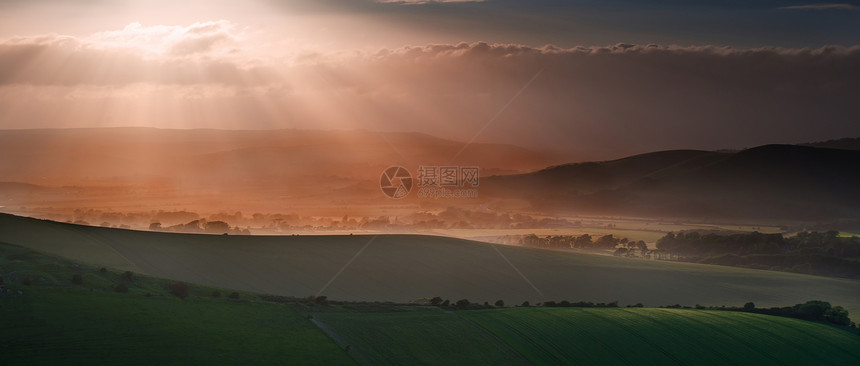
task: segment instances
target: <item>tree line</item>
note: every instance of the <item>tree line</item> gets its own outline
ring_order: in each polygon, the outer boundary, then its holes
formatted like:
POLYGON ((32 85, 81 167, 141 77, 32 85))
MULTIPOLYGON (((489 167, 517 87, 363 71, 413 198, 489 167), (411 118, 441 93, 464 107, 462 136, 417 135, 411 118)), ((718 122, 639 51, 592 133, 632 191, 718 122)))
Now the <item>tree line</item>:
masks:
POLYGON ((840 237, 836 231, 820 232, 803 232, 787 237, 782 234, 765 234, 757 232, 732 234, 701 233, 693 232, 668 233, 656 243, 657 249, 683 261, 687 261, 785 271, 849 278, 860 278, 860 237, 840 237))
POLYGON ((534 234, 529 234, 515 238, 510 238, 506 237, 502 239, 502 243, 508 243, 531 247, 544 248, 558 248, 562 249, 575 248, 587 248, 614 249, 620 245, 623 248, 628 249, 637 248, 644 251, 648 248, 646 244, 643 240, 636 241, 632 241, 627 238, 618 238, 611 234, 595 237, 588 234, 578 235, 560 235, 541 237, 534 234))

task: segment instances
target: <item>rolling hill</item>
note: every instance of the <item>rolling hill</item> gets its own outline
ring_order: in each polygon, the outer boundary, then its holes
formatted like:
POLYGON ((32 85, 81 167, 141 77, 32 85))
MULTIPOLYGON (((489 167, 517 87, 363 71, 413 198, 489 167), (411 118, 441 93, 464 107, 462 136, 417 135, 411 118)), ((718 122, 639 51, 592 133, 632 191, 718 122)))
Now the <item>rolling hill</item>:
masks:
MULTIPOLYGON (((419 133, 352 131, 294 130, 180 130, 145 128, 88 128, 78 129, 0 130, 0 156, 11 158, 0 160, 0 206, 37 209, 14 211, 28 216, 40 211, 70 217, 73 210, 94 208, 125 212, 160 210, 186 210, 210 213, 228 211, 297 213, 321 216, 382 215, 385 208, 375 208, 392 204, 379 190, 380 175, 388 166, 401 165, 415 173, 420 165, 450 165, 479 166, 483 174, 508 174, 531 171, 562 161, 553 155, 506 144, 472 143, 458 155, 465 143, 419 133)), ((404 200, 417 206, 414 196, 404 200)))
POLYGON ((812 364, 847 365, 860 361, 860 339, 842 330, 800 320, 720 311, 669 309, 611 308, 605 309, 532 308, 516 308, 446 312, 429 312, 367 313, 360 316, 346 312, 322 312, 314 315, 363 354, 370 364, 396 364, 613 365, 723 365, 812 364), (447 350, 443 353, 427 352, 430 347, 447 350), (465 345, 476 347, 470 351, 465 345))
MULTIPOLYGON (((216 186, 228 188, 236 185, 262 182, 284 184, 290 178, 314 176, 335 176, 344 178, 377 180, 383 168, 397 164, 415 168, 419 165, 448 164, 465 143, 443 139, 420 133, 376 132, 363 130, 341 131, 303 130, 176 130, 132 127, 126 128, 48 129, 26 130, 0 130, 0 156, 15 157, 0 162, 0 175, 3 181, 55 186, 78 185, 153 185, 164 184, 195 188, 216 186)), ((472 143, 460 154, 454 164, 478 165, 488 172, 506 173, 531 171, 556 162, 557 157, 512 145, 485 143, 472 143)))
POLYGON ((482 181, 482 190, 490 196, 526 198, 537 209, 553 212, 579 212, 629 215, 683 217, 688 216, 705 216, 723 218, 756 218, 810 220, 860 217, 860 192, 856 188, 856 182, 860 181, 860 151, 789 145, 767 145, 732 153, 682 150, 651 153, 610 161, 562 165, 527 174, 489 177, 482 181))
POLYGON ((737 312, 693 309, 496 307, 474 310, 387 303, 333 303, 239 292, 190 284, 186 295, 176 296, 175 281, 84 265, 15 245, 0 244, 0 272, 4 281, 0 286, 0 364, 18 365, 95 364, 149 365, 184 364, 230 365, 239 364, 361 364, 492 365, 671 364, 719 365, 730 364, 780 365, 795 364, 855 365, 860 359, 860 337, 838 327, 803 320, 737 312), (127 292, 115 291, 123 284, 127 292))
POLYGON ((761 306, 778 306, 818 299, 842 305, 853 314, 860 314, 860 281, 718 266, 632 259, 496 245, 451 238, 419 235, 277 236, 235 236, 159 233, 74 225, 33 219, 0 214, 0 241, 60 255, 76 261, 212 286, 299 297, 320 294, 333 299, 406 302, 419 298, 439 296, 453 300, 464 298, 477 302, 503 300, 511 305, 527 301, 560 300, 606 302, 617 300, 623 305, 641 302, 648 306, 674 304, 737 305, 752 301, 761 306))

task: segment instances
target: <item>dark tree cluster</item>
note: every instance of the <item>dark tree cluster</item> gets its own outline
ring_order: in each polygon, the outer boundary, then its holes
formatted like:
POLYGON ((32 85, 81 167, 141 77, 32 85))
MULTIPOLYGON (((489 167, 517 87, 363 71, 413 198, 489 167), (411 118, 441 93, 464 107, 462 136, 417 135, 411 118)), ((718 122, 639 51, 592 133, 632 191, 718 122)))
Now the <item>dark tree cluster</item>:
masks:
MULTIPOLYGON (((812 321, 826 322, 838 325, 845 326, 856 327, 857 325, 850 320, 848 311, 840 306, 832 306, 829 302, 817 300, 812 300, 805 303, 787 307, 756 308, 754 303, 750 302, 746 303, 743 307, 705 307, 698 305, 695 308, 700 309, 737 311, 777 316, 796 318, 812 321)), ((689 309, 692 307, 676 304, 674 305, 662 306, 662 308, 682 308, 689 309)))
POLYGON ((149 229, 155 231, 168 231, 173 232, 196 233, 225 234, 251 235, 249 229, 244 229, 237 227, 231 227, 227 222, 221 221, 208 221, 205 219, 197 219, 184 224, 179 224, 166 227, 163 227, 160 222, 154 222, 150 224, 149 229))
MULTIPOLYGON (((482 304, 475 302, 471 302, 466 299, 461 299, 451 304, 450 300, 444 300, 440 297, 435 297, 429 301, 431 305, 445 308, 452 307, 458 310, 464 310, 485 309, 505 307, 504 300, 498 300, 493 304, 486 302, 482 304)), ((618 301, 614 301, 607 303, 596 303, 580 301, 578 302, 572 302, 565 300, 559 301, 548 301, 540 302, 534 305, 540 307, 569 307, 592 308, 599 308, 618 307, 618 301)), ((523 307, 531 307, 530 302, 526 301, 517 306, 523 307)), ((634 305, 628 305, 628 307, 643 307, 641 303, 634 305)))
POLYGON ((440 297, 437 296, 429 300, 429 305, 445 308, 450 308, 452 307, 459 310, 482 309, 486 309, 504 307, 505 305, 504 301, 500 299, 491 304, 487 301, 482 304, 477 302, 471 302, 467 299, 462 299, 458 300, 452 304, 450 300, 446 299, 444 300, 440 297))
POLYGON ((701 235, 697 232, 683 232, 676 234, 670 232, 665 236, 657 241, 657 248, 674 254, 686 256, 706 256, 730 253, 739 255, 756 254, 774 254, 788 251, 788 244, 781 234, 763 234, 758 232, 741 234, 721 235, 712 233, 701 235))
POLYGON ((568 307, 591 308, 597 308, 618 307, 618 301, 614 301, 607 303, 596 303, 580 301, 578 302, 570 302, 566 300, 563 300, 558 302, 552 301, 547 301, 540 303, 536 304, 536 306, 551 307, 568 307))
POLYGON ((669 233, 657 241, 658 252, 668 253, 670 258, 703 263, 736 266, 814 274, 820 275, 851 278, 860 278, 860 238, 856 237, 847 238, 839 237, 836 231, 822 232, 803 232, 791 237, 785 237, 781 234, 764 234, 759 232, 723 235, 713 233, 703 234, 696 232, 669 233))
POLYGON ((576 236, 572 235, 564 235, 540 237, 534 234, 528 234, 520 238, 517 244, 525 246, 543 248, 590 248, 613 249, 620 245, 627 247, 646 247, 645 242, 634 242, 630 241, 626 238, 619 238, 615 237, 611 234, 602 236, 595 238, 588 234, 576 236))

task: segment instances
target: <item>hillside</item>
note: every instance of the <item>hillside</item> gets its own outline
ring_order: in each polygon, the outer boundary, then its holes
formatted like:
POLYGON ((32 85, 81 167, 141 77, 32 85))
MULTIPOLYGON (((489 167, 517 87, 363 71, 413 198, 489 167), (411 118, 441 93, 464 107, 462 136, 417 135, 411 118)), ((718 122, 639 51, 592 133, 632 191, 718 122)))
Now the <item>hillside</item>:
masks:
POLYGON ((451 238, 418 235, 340 236, 235 236, 159 233, 74 225, 0 214, 0 241, 60 255, 82 262, 219 287, 301 297, 322 293, 332 299, 406 302, 419 298, 439 296, 453 300, 464 298, 479 302, 502 300, 511 304, 563 299, 602 302, 617 300, 623 305, 641 302, 648 306, 675 304, 729 305, 752 301, 761 306, 776 306, 818 299, 842 305, 853 314, 860 314, 860 281, 718 266, 651 261, 497 245, 451 238), (340 270, 342 274, 325 287, 340 270))
POLYGON ((369 313, 360 315, 342 312, 323 312, 314 315, 358 350, 366 350, 370 364, 417 364, 480 363, 513 365, 520 364, 551 365, 707 365, 744 364, 759 365, 784 364, 811 365, 815 364, 850 365, 860 360, 860 337, 821 324, 792 319, 721 311, 635 308, 586 309, 557 308, 519 308, 460 311, 454 313, 430 312, 369 313), (481 360, 460 345, 473 343, 483 352, 481 360), (426 352, 429 347, 447 349, 444 354, 426 352), (496 339, 495 344, 486 342, 487 335, 496 339))
MULTIPOLYGON (((479 166, 483 175, 527 172, 562 161, 552 155, 506 144, 472 143, 453 160, 466 143, 443 139, 424 134, 398 132, 298 130, 180 130, 145 128, 89 128, 75 129, 0 130, 0 156, 11 158, 0 160, 0 206, 37 208, 67 216, 76 209, 100 208, 123 212, 176 209, 213 213, 227 211, 299 213, 331 216, 383 214, 373 208, 390 204, 379 190, 379 176, 385 168, 396 164, 406 167, 414 174, 420 165, 448 165, 479 166)), ((33 214, 23 208, 19 213, 33 214)), ((415 204, 414 196, 406 200, 415 204)))
MULTIPOLYGON (((138 184, 236 188, 236 184, 259 183, 287 183, 287 178, 315 176, 332 176, 351 179, 377 179, 382 169, 395 164, 416 167, 420 164, 448 164, 465 142, 447 140, 419 133, 352 131, 294 130, 177 130, 146 128, 89 128, 77 129, 0 130, 0 156, 16 157, 0 163, 0 175, 3 181, 55 186, 76 185, 134 185, 138 184)), ((540 168, 556 161, 554 157, 512 145, 485 143, 474 143, 464 150, 454 163, 480 166, 489 172, 523 172, 540 168)))
POLYGON ((157 364, 342 364, 513 365, 544 364, 754 364, 758 365, 797 364, 853 365, 860 361, 860 337, 845 330, 811 321, 727 311, 641 308, 540 308, 530 307, 460 310, 401 304, 359 303, 332 303, 241 293, 192 284, 186 297, 180 298, 169 291, 177 282, 89 266, 13 245, 0 244, 0 270, 4 279, 0 296, 0 317, 5 331, 0 333, 0 363, 9 365, 102 364, 146 365, 157 364), (121 285, 127 285, 128 292, 114 291, 121 285))
POLYGON ((837 149, 856 150, 860 150, 860 136, 855 138, 848 138, 836 139, 824 141, 808 143, 800 144, 802 146, 807 146, 828 148, 837 149))
POLYGON ((734 153, 695 151, 667 151, 640 155, 612 161, 562 165, 527 174, 485 178, 482 188, 488 195, 500 197, 518 197, 526 199, 537 209, 553 212, 578 212, 651 216, 656 215, 676 217, 691 216, 704 216, 724 218, 756 218, 810 220, 833 218, 851 218, 860 216, 860 193, 854 184, 860 179, 860 151, 787 145, 767 145, 734 153))
POLYGON ((188 297, 183 300, 169 293, 168 289, 173 281, 89 266, 15 246, 0 243, 0 321, 3 330, 0 334, 0 365, 85 365, 100 364, 123 365, 160 365, 199 364, 216 365, 297 363, 355 365, 349 356, 305 318, 302 309, 261 302, 252 294, 242 293, 238 299, 230 299, 228 290, 191 285, 188 297), (128 292, 115 291, 121 285, 126 286, 128 292), (211 295, 218 289, 223 293, 218 298, 211 295))

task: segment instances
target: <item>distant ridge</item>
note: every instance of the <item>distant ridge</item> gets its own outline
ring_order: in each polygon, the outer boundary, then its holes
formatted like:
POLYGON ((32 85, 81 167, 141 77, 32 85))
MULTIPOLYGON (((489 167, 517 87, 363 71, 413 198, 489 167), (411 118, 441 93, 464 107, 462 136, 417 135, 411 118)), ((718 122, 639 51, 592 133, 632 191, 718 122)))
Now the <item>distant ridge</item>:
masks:
POLYGON ((846 138, 836 139, 818 142, 799 144, 800 146, 804 146, 817 147, 838 149, 853 150, 860 150, 860 137, 855 138, 846 138))
POLYGON ((360 130, 225 130, 205 129, 189 130, 125 127, 111 128, 0 130, 0 157, 15 157, 0 162, 0 180, 54 186, 101 183, 106 182, 115 185, 166 181, 185 186, 211 186, 216 183, 225 188, 246 188, 248 182, 268 181, 272 185, 297 182, 298 178, 333 176, 349 179, 376 181, 383 168, 397 164, 416 169, 419 165, 448 164, 478 165, 484 170, 509 173, 529 171, 560 162, 553 154, 534 151, 514 145, 486 143, 472 143, 452 163, 451 158, 464 146, 464 142, 444 139, 421 133, 379 132, 360 130))
POLYGON ((699 216, 814 220, 826 218, 860 218, 860 151, 792 145, 764 145, 735 153, 688 150, 667 151, 637 155, 617 160, 562 165, 527 174, 491 177, 484 179, 486 194, 502 197, 517 197, 529 200, 534 207, 544 210, 563 212, 587 211, 594 213, 675 216, 699 216))

